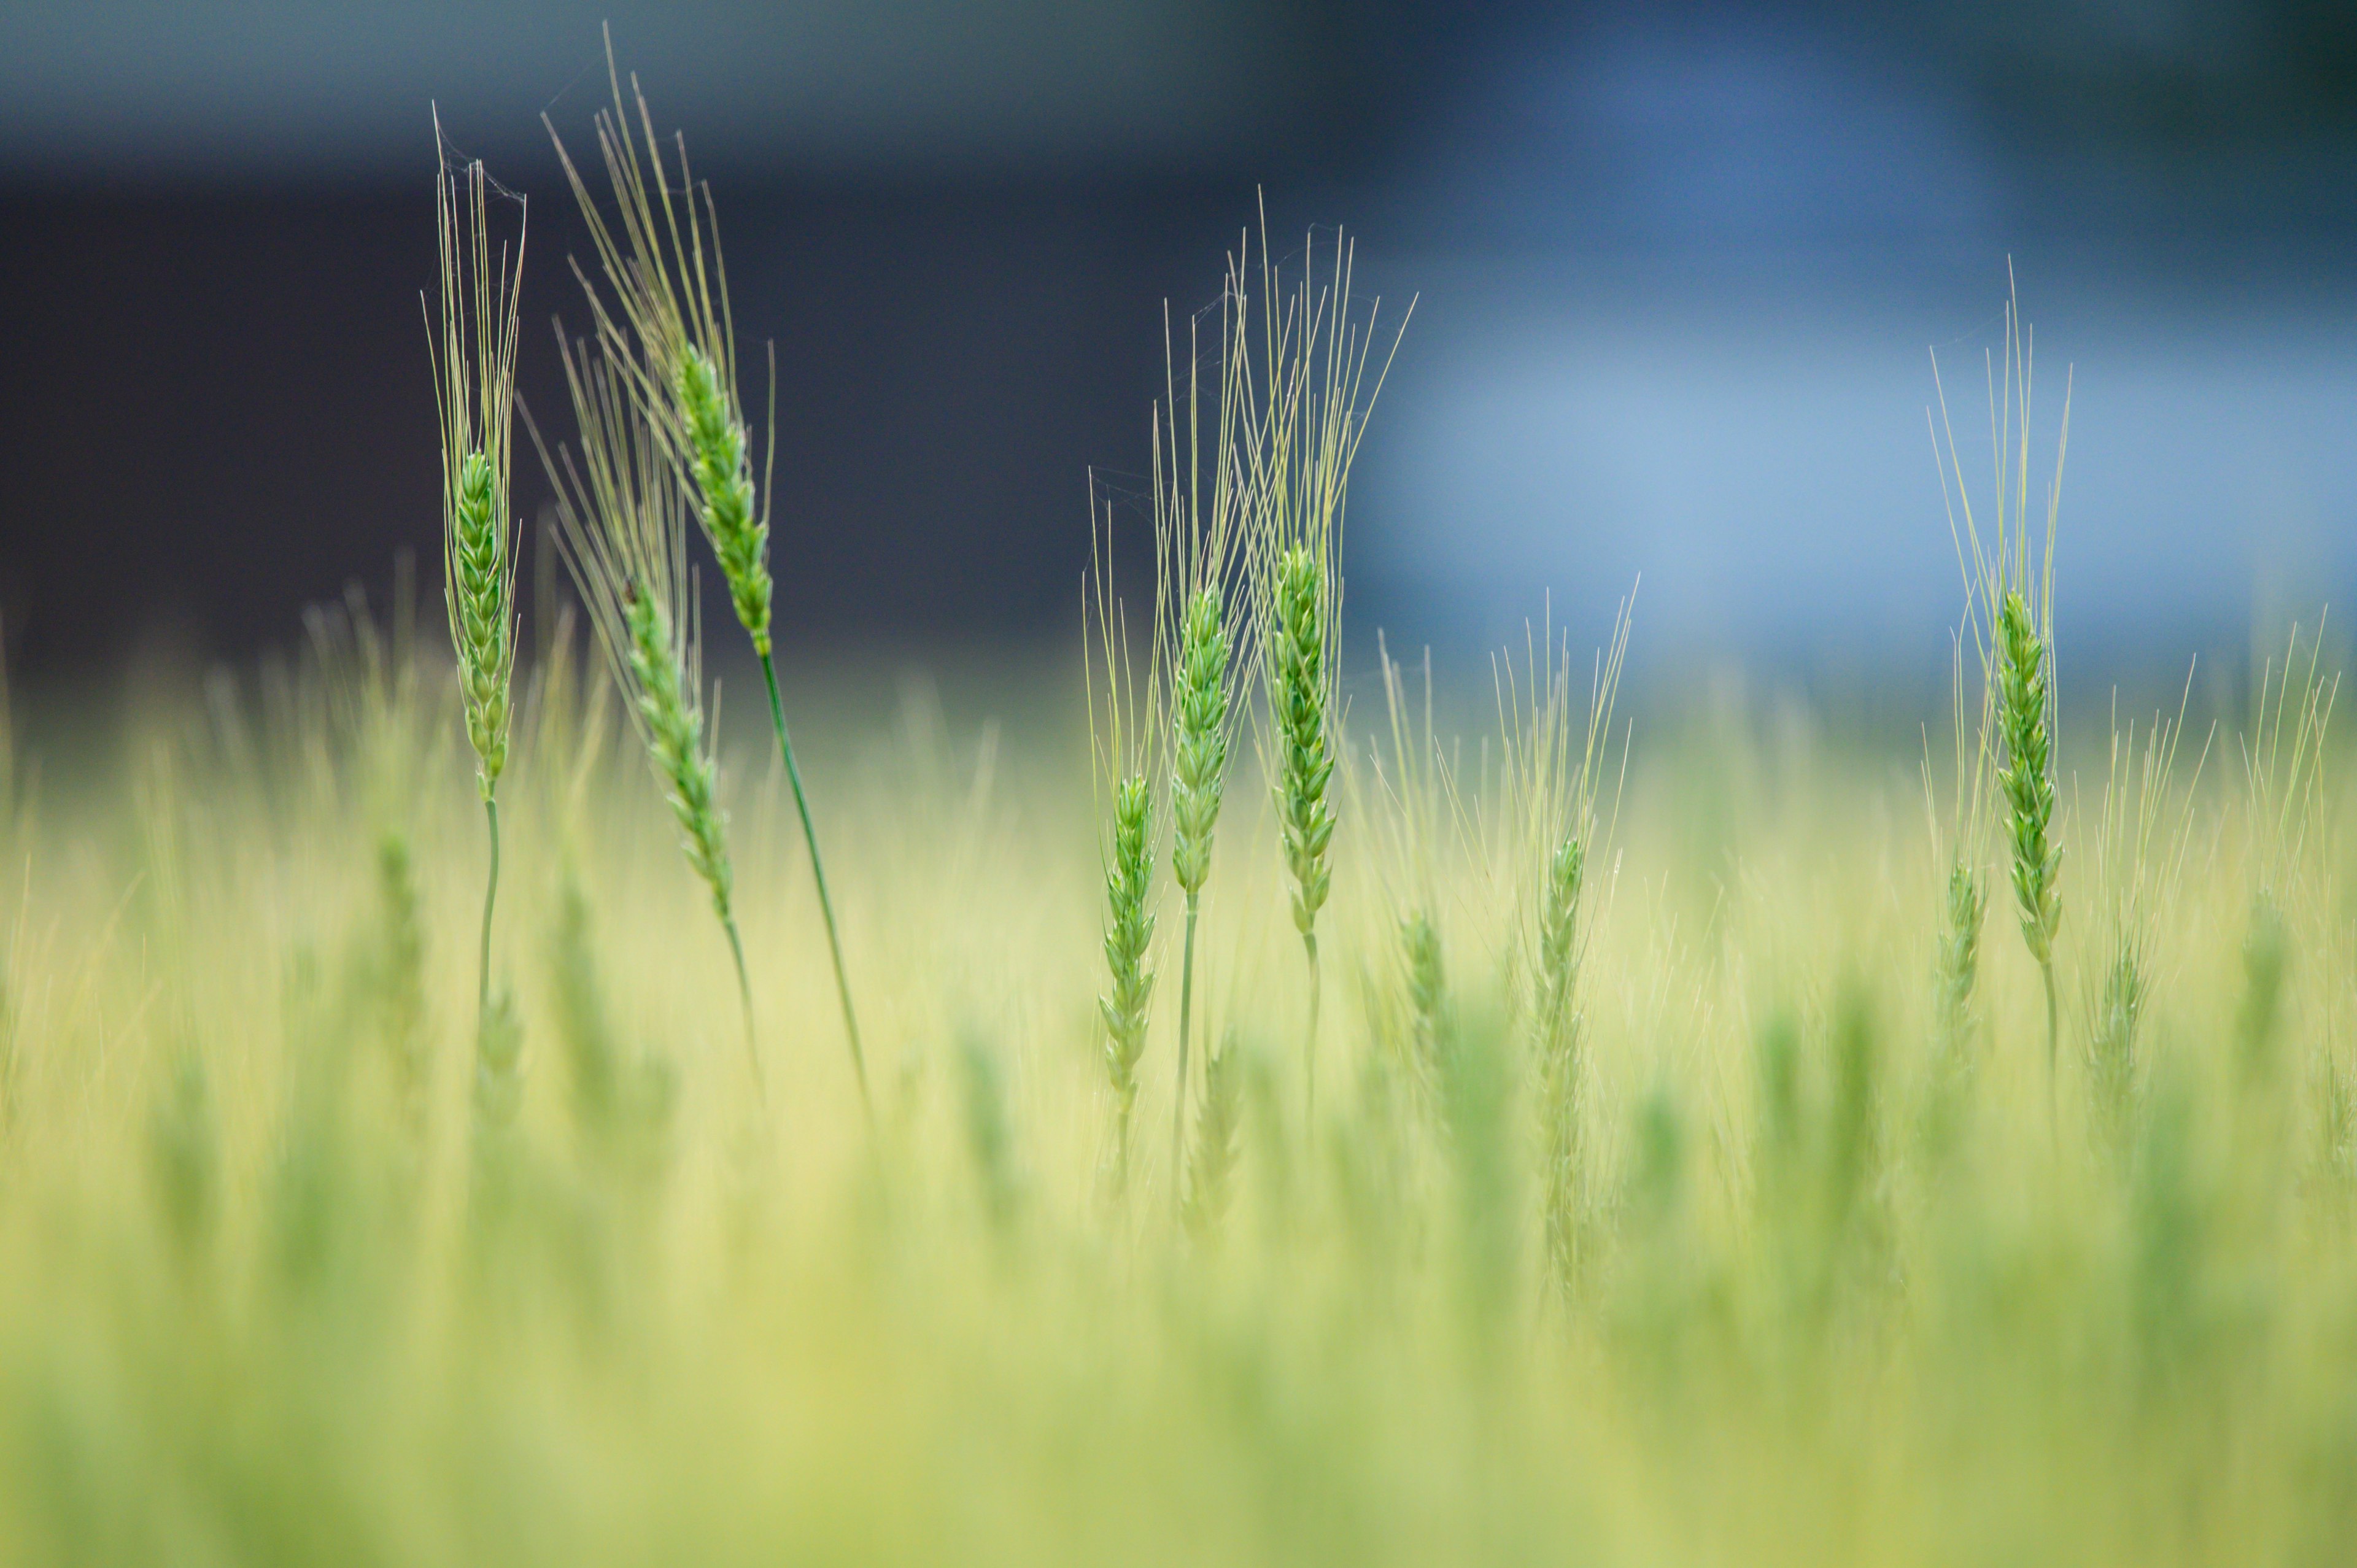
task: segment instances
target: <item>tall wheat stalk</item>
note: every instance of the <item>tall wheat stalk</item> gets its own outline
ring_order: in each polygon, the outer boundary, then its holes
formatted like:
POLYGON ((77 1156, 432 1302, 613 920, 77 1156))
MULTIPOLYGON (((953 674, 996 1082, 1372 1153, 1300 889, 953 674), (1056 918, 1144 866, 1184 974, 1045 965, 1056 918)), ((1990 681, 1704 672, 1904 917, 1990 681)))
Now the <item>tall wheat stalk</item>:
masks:
MULTIPOLYGON (((1996 743, 1988 751, 1996 803, 2009 848, 2011 885, 2026 947, 2039 969, 2046 1004, 2050 1121, 2059 1091, 2059 1016, 2053 946, 2062 912, 2060 886, 2061 847, 2056 820, 2052 596, 2053 548, 2070 425, 2070 384, 2066 380, 2053 479, 2048 491, 2043 545, 2033 558, 2028 478, 2034 342, 2020 318, 2017 295, 2008 293, 2001 361, 1992 355, 1987 372, 1995 504, 1994 532, 1986 543, 1962 474, 1942 392, 1940 433, 1945 436, 1943 490, 1953 492, 1951 526, 1974 610, 1967 622, 1975 630, 1986 726, 1993 726, 1996 743)), ((1964 912, 1958 876, 1952 871, 1952 919, 1964 912)))
POLYGON ((1379 860, 1406 1009, 1402 1031, 1410 1048, 1408 1065, 1428 1105, 1436 1105, 1449 1028, 1442 895, 1442 852, 1459 812, 1454 779, 1435 731, 1433 675, 1429 649, 1423 657, 1420 705, 1410 694, 1405 672, 1379 630, 1377 639, 1390 746, 1372 745, 1368 753, 1374 789, 1371 801, 1358 786, 1361 774, 1345 772, 1353 808, 1369 819, 1382 848, 1379 860))
MULTIPOLYGON (((873 1104, 837 922, 804 785, 783 713, 772 650, 769 492, 776 444, 771 428, 760 486, 754 483, 731 314, 712 192, 691 175, 683 137, 675 140, 678 184, 672 186, 648 108, 635 79, 626 102, 608 34, 607 49, 611 104, 595 118, 596 135, 615 206, 616 233, 550 124, 569 184, 582 210, 611 299, 576 264, 601 338, 628 370, 631 392, 649 417, 660 448, 694 499, 696 520, 722 571, 735 614, 750 639, 762 670, 773 727, 809 852, 847 1041, 865 1110, 873 1124, 873 1104)), ((774 354, 770 368, 774 418, 774 354)))
POLYGON ((2340 676, 2320 667, 2324 626, 2320 618, 2314 635, 2307 638, 2308 657, 2301 659, 2302 628, 2291 626, 2280 661, 2271 654, 2259 663, 2258 684, 2249 733, 2242 740, 2250 853, 2255 883, 2243 953, 2245 983, 2237 1024, 2244 1089, 2256 1088, 2271 1076, 2286 981, 2293 954, 2287 920, 2308 898, 2319 854, 2311 841, 2330 826, 2323 792, 2325 756, 2340 676), (2299 686, 2299 703, 2291 703, 2293 685, 2299 686))
POLYGON ((759 1097, 766 1103, 766 1081, 756 1038, 748 977, 735 915, 725 815, 716 803, 716 761, 706 736, 702 691, 700 610, 685 556, 684 500, 656 432, 631 390, 640 372, 621 360, 626 350, 608 343, 567 342, 560 333, 559 345, 580 439, 578 461, 570 449, 541 450, 557 499, 560 552, 587 607, 614 681, 679 827, 683 852, 707 888, 729 947, 739 991, 748 1059, 759 1097))
POLYGON ((2140 741, 2134 719, 2122 730, 2115 693, 2109 758, 2094 848, 2093 883, 2103 902, 2109 955, 2093 1000, 2087 1063, 2098 1109, 2115 1142, 2124 1134, 2136 1095, 2138 1071, 2138 1032, 2155 982, 2155 925, 2159 912, 2173 902, 2192 830, 2192 802, 2214 734, 2207 736, 2181 797, 2175 800, 2177 761, 2193 677, 2190 668, 2175 717, 2156 711, 2140 741))
MULTIPOLYGON (((1595 912, 1590 880, 1611 829, 1598 812, 1611 760, 1614 710, 1625 661, 1635 594, 1634 587, 1616 609, 1609 639, 1594 658, 1583 714, 1572 674, 1567 637, 1556 636, 1550 618, 1535 639, 1527 631, 1519 668, 1511 650, 1492 661, 1501 748, 1502 883, 1512 916, 1512 990, 1528 1039, 1538 1108, 1543 1234, 1556 1288, 1567 1298, 1578 1273, 1585 1199, 1581 1183, 1584 1060, 1579 983, 1595 912)), ((1612 779, 1615 805, 1624 781, 1630 738, 1625 730, 1620 743, 1620 770, 1612 779)))
POLYGON ((1153 774, 1159 725, 1158 665, 1150 658, 1142 681, 1131 656, 1122 605, 1113 585, 1111 509, 1106 510, 1102 529, 1092 520, 1092 561, 1083 601, 1083 643, 1092 740, 1092 778, 1100 818, 1110 812, 1110 826, 1099 841, 1106 897, 1106 918, 1102 943, 1111 987, 1098 1001, 1106 1033, 1104 1059, 1116 1106, 1112 1181, 1117 1193, 1125 1192, 1129 1176, 1135 1109, 1155 977, 1149 956, 1156 923, 1153 904, 1156 832, 1153 774))
POLYGON ((492 922, 500 865, 497 788, 508 754, 517 618, 510 481, 519 295, 523 240, 521 212, 514 249, 492 248, 488 211, 488 175, 480 160, 455 171, 445 166, 437 172, 440 313, 427 320, 441 439, 445 596, 470 745, 479 759, 479 785, 488 823, 490 854, 479 962, 479 1015, 488 1015, 492 922))
POLYGON ((1200 331, 1210 311, 1190 319, 1182 434, 1181 393, 1166 307, 1166 388, 1153 416, 1153 478, 1157 564, 1156 660, 1168 701, 1172 868, 1186 902, 1173 1116, 1174 1190, 1183 1161, 1193 1015, 1196 940, 1203 890, 1208 879, 1249 660, 1236 646, 1251 630, 1230 613, 1249 521, 1243 449, 1253 416, 1246 342, 1248 235, 1230 256, 1217 314, 1211 419, 1206 430, 1200 331))
POLYGON ((1317 922, 1330 886, 1329 847, 1337 819, 1327 791, 1340 744, 1339 650, 1343 585, 1340 562, 1350 473, 1372 411, 1415 306, 1411 301, 1371 382, 1368 377, 1380 317, 1380 299, 1355 312, 1351 290, 1354 247, 1339 231, 1324 263, 1311 233, 1298 284, 1284 292, 1269 251, 1264 213, 1261 266, 1263 302, 1254 412, 1245 449, 1254 517, 1246 552, 1265 700, 1258 741, 1276 807, 1284 860, 1292 884, 1292 914, 1307 959, 1308 991, 1302 1059, 1305 1125, 1314 1120, 1321 982, 1317 922))

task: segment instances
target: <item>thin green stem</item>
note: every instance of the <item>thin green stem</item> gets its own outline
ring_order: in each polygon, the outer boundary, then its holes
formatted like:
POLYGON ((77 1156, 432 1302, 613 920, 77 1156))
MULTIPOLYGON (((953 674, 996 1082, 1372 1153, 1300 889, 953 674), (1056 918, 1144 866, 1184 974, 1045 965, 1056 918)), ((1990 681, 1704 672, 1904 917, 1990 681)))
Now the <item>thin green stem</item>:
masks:
POLYGON ((490 849, 489 873, 481 927, 479 969, 479 1020, 487 1014, 489 998, 488 981, 494 907, 500 870, 500 844, 499 820, 495 799, 487 795, 484 801, 488 821, 490 849))
POLYGON ((1199 894, 1189 890, 1186 901, 1186 922, 1182 961, 1181 1007, 1178 1034, 1176 1088, 1174 1101, 1173 1176, 1174 1202, 1184 1198, 1184 1115, 1188 1095, 1188 1061, 1190 1035, 1192 976, 1199 902, 1199 894))
POLYGON ((874 1113, 863 1051, 836 924, 811 812, 786 724, 771 651, 765 646, 759 650, 774 726, 811 857, 815 886, 823 915, 849 1046, 865 1111, 872 1126, 874 1113))
POLYGON ((1321 985, 1318 943, 1314 932, 1303 933, 1309 971, 1308 1009, 1304 1058, 1305 1077, 1305 1131, 1314 1141, 1316 1067, 1321 985))
POLYGON ((765 1076, 756 1041, 753 1009, 748 976, 738 929, 732 914, 722 913, 721 921, 729 943, 739 988, 747 1048, 758 1097, 765 1109, 768 1103, 765 1076))
POLYGON ((2059 1143, 2059 1020, 2057 996, 2052 963, 2050 959, 2040 965, 2045 996, 2049 1050, 2049 1099, 2050 1126, 2052 1136, 2059 1143))

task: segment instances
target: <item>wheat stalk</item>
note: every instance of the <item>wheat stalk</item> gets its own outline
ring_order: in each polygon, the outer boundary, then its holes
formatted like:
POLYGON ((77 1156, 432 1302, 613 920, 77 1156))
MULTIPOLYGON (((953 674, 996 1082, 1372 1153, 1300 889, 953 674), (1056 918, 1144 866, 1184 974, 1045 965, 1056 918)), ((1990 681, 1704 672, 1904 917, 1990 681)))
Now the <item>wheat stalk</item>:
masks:
POLYGON ((2058 1029, 2052 942, 2062 913, 2058 882, 2062 848, 2050 833, 2055 805, 2049 722, 2051 705, 2047 642, 2019 591, 2012 591, 2002 601, 1998 628, 2001 681, 1999 705, 2006 759, 1996 774, 2011 854, 2011 882, 2026 945, 2040 969, 2047 1004, 2050 1081, 2057 1069, 2058 1029))
POLYGON ((1122 607, 1112 583, 1112 512, 1107 508, 1102 531, 1092 517, 1092 567, 1083 603, 1084 661, 1092 736, 1092 779, 1102 811, 1110 794, 1111 830, 1100 845, 1107 908, 1102 943, 1111 986, 1098 1000, 1106 1032, 1104 1060, 1116 1103, 1113 1176, 1116 1190, 1125 1190, 1129 1171, 1138 1065, 1143 1054, 1155 976, 1148 959, 1153 937, 1154 811, 1151 772, 1158 692, 1157 669, 1150 660, 1142 688, 1129 651, 1122 607))
POLYGON ((700 617, 686 562, 683 499, 655 433, 630 392, 635 373, 613 344, 568 343, 559 332, 559 347, 580 437, 578 462, 570 449, 542 453, 557 498, 559 550, 587 608, 613 678, 679 828, 683 854, 708 888, 734 961, 744 1018, 747 1054, 758 1092, 766 1103, 766 1084, 755 1035, 749 985, 734 911, 725 815, 716 803, 717 766, 705 735, 702 694, 700 617))
MULTIPOLYGON (((2059 1017, 2052 948, 2061 914, 2059 877, 2061 851, 2055 827, 2055 767, 2052 757, 2052 580, 2053 547, 2070 424, 2070 383, 2066 376, 2054 478, 2048 491, 2043 547, 2033 567, 2028 475, 2034 362, 2034 339, 2020 319, 2017 293, 2008 291, 2001 360, 1993 355, 1987 370, 1991 446, 1995 464, 1994 541, 1985 547, 1941 393, 1941 431, 1934 434, 1935 456, 1944 432, 1943 501, 1953 493, 1949 520, 1971 607, 1966 618, 1981 666, 1983 754, 1975 765, 1991 767, 1996 801, 2010 853, 2010 879, 2026 947, 2040 971, 2046 1003, 2050 1122, 2059 1073, 2059 1017)), ((1960 845, 1975 842, 1969 832, 1959 836, 1960 845)), ((1958 703, 1961 747, 1962 699, 1958 703)))
POLYGON ((522 240, 521 208, 515 249, 492 249, 488 211, 489 177, 480 160, 454 172, 446 166, 436 174, 440 310, 427 319, 441 438, 445 596, 470 746, 479 758, 479 785, 489 829, 490 858, 479 961, 479 1015, 488 1008, 491 932, 500 867, 500 838, 496 790, 508 754, 517 617, 509 484, 522 240))
MULTIPOLYGON (((767 491, 776 445, 771 429, 762 485, 755 487, 726 277, 710 188, 693 178, 682 137, 675 141, 679 183, 673 187, 647 104, 634 76, 630 100, 624 98, 608 33, 607 54, 612 104, 596 116, 595 132, 620 229, 609 224, 552 125, 548 125, 614 303, 576 265, 603 342, 628 371, 631 392, 647 414, 660 446, 695 500, 695 518, 721 569, 734 610, 761 664, 772 723, 809 851, 849 1049, 866 1112, 873 1123, 873 1104, 837 923, 805 788, 785 720, 773 658, 767 491)), ((770 366, 773 417, 775 365, 770 366)))
POLYGON ((2124 731, 2118 724, 2115 693, 2110 754, 2094 849, 2093 881, 2104 901, 2111 955, 2094 1006, 2087 1056, 2097 1103, 2115 1141, 2124 1133, 2138 1079, 2137 1036, 2154 983, 2153 955, 2157 913, 2173 901, 2191 835, 2193 800, 2215 732, 2206 737, 2176 812, 2169 807, 2193 674, 2190 667, 2175 717, 2156 712, 2140 742, 2133 719, 2124 731))
MULTIPOLYGON (((1534 639, 1527 626, 1520 667, 1510 650, 1492 661, 1501 744, 1506 882, 1519 932, 1512 954, 1521 979, 1516 1003, 1523 1010, 1536 1079, 1544 1238, 1557 1288, 1568 1294, 1577 1272, 1581 1226, 1582 1019, 1578 999, 1591 868, 1609 825, 1598 822, 1598 805, 1611 753, 1614 714, 1626 658, 1635 589, 1616 608, 1609 641, 1594 656, 1584 716, 1578 712, 1567 638, 1555 635, 1550 613, 1542 634, 1534 639)), ((1623 730, 1616 794, 1624 783, 1630 736, 1623 730)))
POLYGON ((1195 953, 1202 893, 1208 879, 1240 703, 1238 686, 1250 665, 1236 658, 1228 600, 1240 563, 1248 506, 1243 450, 1252 415, 1245 336, 1249 301, 1243 280, 1250 252, 1248 234, 1230 255, 1219 305, 1212 414, 1206 430, 1200 333, 1208 310, 1190 320, 1183 446, 1179 417, 1181 398, 1166 306, 1166 388, 1153 422, 1153 480, 1157 560, 1157 666, 1169 697, 1172 867, 1186 901, 1173 1115, 1174 1193, 1183 1153, 1193 1018, 1195 953))
POLYGON ((1308 997, 1303 1049, 1304 1119, 1314 1119, 1320 983, 1317 920, 1330 886, 1329 848, 1336 820, 1327 797, 1339 729, 1337 670, 1342 585, 1340 565, 1349 477, 1372 407, 1414 306, 1410 305, 1372 382, 1368 379, 1381 301, 1352 310, 1353 246, 1338 231, 1329 261, 1321 264, 1315 234, 1308 239, 1301 280, 1281 303, 1277 269, 1270 257, 1264 213, 1261 266, 1263 284, 1258 382, 1245 453, 1253 514, 1247 553, 1265 702, 1260 742, 1276 807, 1284 857, 1292 883, 1292 912, 1308 965, 1308 997))

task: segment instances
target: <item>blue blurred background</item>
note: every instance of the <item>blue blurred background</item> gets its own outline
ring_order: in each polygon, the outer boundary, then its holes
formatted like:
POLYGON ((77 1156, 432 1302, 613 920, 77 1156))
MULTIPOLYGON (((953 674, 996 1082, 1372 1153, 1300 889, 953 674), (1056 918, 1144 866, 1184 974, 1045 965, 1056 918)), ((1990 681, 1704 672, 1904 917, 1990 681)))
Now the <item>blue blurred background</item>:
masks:
POLYGON ((580 145, 604 91, 599 21, 717 188, 741 329, 780 353, 777 567, 788 648, 1071 639, 1087 546, 1087 473, 1143 470, 1166 297, 1179 317, 1215 295, 1222 255, 1265 191, 1275 232, 1343 222, 1361 239, 1360 283, 1394 310, 1421 296, 1353 488, 1349 567, 1355 616, 1406 642, 1471 650, 1543 607, 1586 636, 1641 572, 1640 663, 1738 657, 1874 676, 1938 670, 1961 594, 1926 420, 1936 350, 1970 477, 1987 468, 1986 355, 1999 345, 2009 264, 2036 337, 2041 492, 2068 375, 2073 404, 2059 554, 2067 647, 2159 660, 2239 641, 2255 616, 2310 612, 2357 579, 2357 6, 2318 0, 1996 0, 1985 5, 1417 4, 811 0, 787 6, 473 0, 415 5, 9 0, 0 9, 0 602, 16 666, 68 673, 119 660, 134 632, 222 657, 294 639, 298 607, 436 549, 435 436, 418 293, 433 280, 431 103, 455 145, 531 198, 526 395, 556 408, 547 317, 582 315, 563 257, 581 243, 539 116, 580 145))

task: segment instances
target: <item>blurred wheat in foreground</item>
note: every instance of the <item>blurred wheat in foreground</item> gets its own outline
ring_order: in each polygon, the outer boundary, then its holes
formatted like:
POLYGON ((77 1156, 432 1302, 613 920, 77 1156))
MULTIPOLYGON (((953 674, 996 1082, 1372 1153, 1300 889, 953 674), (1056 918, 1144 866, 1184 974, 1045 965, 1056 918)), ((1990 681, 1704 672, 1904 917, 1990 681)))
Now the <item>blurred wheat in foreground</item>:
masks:
MULTIPOLYGON (((1945 1074, 1939 956, 1950 864, 1922 835, 1910 766, 1726 720, 1633 755, 1615 821, 1587 858, 1576 1096, 1563 1090, 1552 977, 1516 977, 1512 954, 1560 934, 1492 893, 1548 886, 1547 843, 1467 765, 1409 879, 1337 859, 1325 1085, 1303 1127, 1298 943, 1268 820, 1233 835, 1207 993, 1219 1034, 1179 1194, 1158 1141, 1106 1181, 1114 1141, 1167 1126, 1169 1074, 1138 1073, 1127 1118, 1104 1074, 1102 879, 1072 693, 1050 687, 981 735, 912 697, 897 725, 838 722, 841 860, 861 881, 848 946, 877 985, 878 1143, 871 1153, 776 757, 749 731, 723 751, 746 949, 782 1097, 748 1093, 733 970, 594 660, 539 660, 518 702, 509 865, 522 1102, 493 1153, 471 1133, 480 827, 454 683, 364 618, 323 614, 299 666, 153 713, 123 737, 120 776, 11 783, 0 1072, 0 1552, 19 1562, 1337 1561, 2345 1562, 2357 1535, 2357 1202, 2351 1144, 2352 886, 2317 749, 2330 690, 2303 640, 2220 768, 2138 789, 2188 822, 2184 872, 2141 918, 2133 1068, 2117 1059, 2113 933, 2061 927, 2061 1132, 2050 1132, 2044 985, 2026 953, 1989 944, 1966 1025, 1971 1072, 1945 1074), (1404 920, 1447 938, 1447 1026, 1401 950, 1404 920)), ((1147 1050, 1172 1050, 1176 997, 1156 987, 1147 1050)), ((1384 790, 1370 745, 1349 764, 1369 813, 1384 790)), ((2097 863, 2093 810, 2061 819, 2081 864, 2097 863)))
POLYGON ((1117 499, 1092 491, 1082 664, 985 678, 955 705, 911 687, 888 722, 862 679, 791 677, 826 817, 809 811, 769 644, 770 582, 718 274, 686 328, 662 280, 703 277, 697 222, 656 232, 619 80, 603 135, 643 262, 605 246, 618 310, 563 349, 576 430, 532 438, 560 486, 560 549, 588 613, 548 612, 521 658, 504 458, 513 287, 487 249, 480 166, 440 350, 455 671, 409 603, 315 611, 299 658, 147 693, 103 735, 36 711, 63 761, 48 772, 0 703, 0 1563, 2357 1563, 2357 900, 2321 632, 2294 630, 2256 660, 2253 694, 2090 722, 2058 696, 2071 618, 2028 517, 2029 341, 2011 310, 1991 381, 1994 496, 1939 447, 1966 596, 1943 732, 1838 740, 1803 707, 1620 693, 1634 602, 1591 659, 1546 626, 1496 659, 1490 703, 1341 631, 1344 499, 1396 331, 1351 293, 1348 240, 1310 246, 1298 277, 1242 246, 1152 413, 1151 596, 1125 608, 1117 499), (731 734, 705 667, 691 516, 759 659, 771 729, 731 734), (2010 906, 2025 940, 1983 940, 2010 906))

